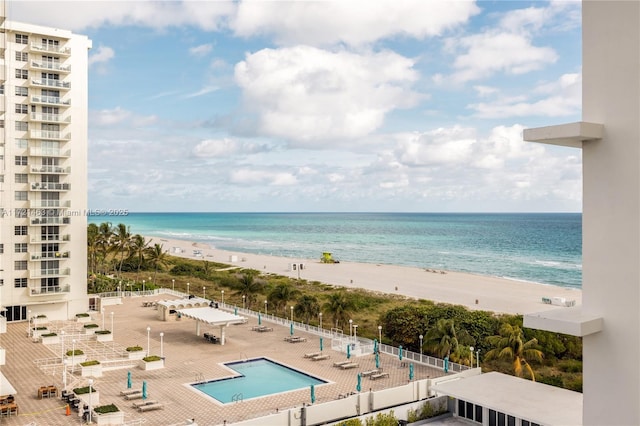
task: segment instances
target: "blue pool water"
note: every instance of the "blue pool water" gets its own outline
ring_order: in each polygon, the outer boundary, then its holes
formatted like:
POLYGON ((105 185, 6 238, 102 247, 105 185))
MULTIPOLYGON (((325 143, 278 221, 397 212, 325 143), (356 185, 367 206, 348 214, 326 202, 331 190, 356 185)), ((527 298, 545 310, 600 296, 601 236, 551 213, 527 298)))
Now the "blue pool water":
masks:
POLYGON ((314 385, 322 384, 327 382, 264 358, 223 364, 238 373, 238 376, 191 385, 196 389, 214 398, 222 403, 229 403, 234 401, 234 396, 240 395, 242 400, 305 388, 314 385))

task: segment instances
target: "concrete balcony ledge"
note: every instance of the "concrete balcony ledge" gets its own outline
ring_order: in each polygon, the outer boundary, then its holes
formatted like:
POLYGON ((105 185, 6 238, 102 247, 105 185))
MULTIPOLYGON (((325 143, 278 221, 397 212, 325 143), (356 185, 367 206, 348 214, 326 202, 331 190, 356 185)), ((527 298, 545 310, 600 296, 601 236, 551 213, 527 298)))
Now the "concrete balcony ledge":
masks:
POLYGON ((572 123, 528 129, 523 130, 523 140, 530 142, 536 142, 578 148, 582 148, 583 142, 593 140, 601 139, 604 133, 604 128, 603 124, 584 122, 576 122, 572 123))
POLYGON ((553 309, 524 315, 524 327, 535 329, 561 333, 575 336, 582 337, 602 331, 603 327, 603 318, 597 315, 583 312, 581 305, 574 307, 553 309))

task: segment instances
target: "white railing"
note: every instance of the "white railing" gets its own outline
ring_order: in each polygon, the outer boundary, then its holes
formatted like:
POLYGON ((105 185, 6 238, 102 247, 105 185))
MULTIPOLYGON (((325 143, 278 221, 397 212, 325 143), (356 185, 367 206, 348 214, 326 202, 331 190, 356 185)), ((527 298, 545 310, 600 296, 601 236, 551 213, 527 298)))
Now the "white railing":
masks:
POLYGON ((45 78, 41 79, 32 79, 31 82, 34 85, 50 87, 57 88, 69 89, 70 87, 70 82, 65 82, 60 80, 54 79, 45 78))
POLYGON ((32 112, 30 115, 31 120, 36 121, 56 122, 61 123, 71 123, 71 117, 69 116, 64 117, 60 114, 52 113, 40 113, 32 112))
POLYGON ((70 200, 31 200, 29 204, 31 208, 66 208, 70 207, 70 200))
POLYGON ((30 137, 36 139, 44 139, 63 140, 67 140, 71 138, 71 133, 62 133, 61 131, 43 130, 30 130, 30 137))
POLYGON ((47 52, 59 54, 64 55, 70 55, 71 49, 67 47, 63 47, 58 45, 53 45, 37 43, 33 42, 30 46, 31 50, 42 52, 47 52))
POLYGON ((31 60, 31 66, 35 68, 51 70, 59 71, 64 72, 71 72, 71 66, 62 64, 58 62, 48 61, 39 61, 31 60))
POLYGON ((70 105, 70 100, 64 100, 58 96, 32 96, 30 100, 34 103, 41 103, 61 105, 70 105))

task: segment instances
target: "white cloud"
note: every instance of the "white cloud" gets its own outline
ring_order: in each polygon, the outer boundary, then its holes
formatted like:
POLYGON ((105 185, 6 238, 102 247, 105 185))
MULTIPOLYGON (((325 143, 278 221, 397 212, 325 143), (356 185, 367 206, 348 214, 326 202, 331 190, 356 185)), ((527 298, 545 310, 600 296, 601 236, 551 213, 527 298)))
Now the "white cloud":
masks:
POLYGON ((189 49, 189 54, 193 56, 205 56, 212 51, 214 45, 210 44, 203 44, 190 48, 189 49))
POLYGON ((216 86, 206 86, 195 92, 185 95, 184 98, 192 98, 202 96, 216 91, 220 88, 216 86))
POLYGON ((296 184, 297 180, 295 176, 290 173, 284 172, 277 172, 265 170, 260 170, 243 168, 241 169, 232 171, 229 178, 231 183, 243 185, 263 185, 284 186, 288 186, 296 184))
POLYGON ((158 118, 154 115, 142 116, 135 114, 130 111, 125 110, 120 107, 117 107, 113 109, 105 109, 97 111, 90 111, 90 125, 100 126, 127 125, 135 127, 140 127, 147 126, 156 122, 158 118))
POLYGON ((317 46, 323 46, 344 43, 351 45, 361 45, 373 42, 383 38, 402 36, 422 39, 429 36, 439 35, 447 30, 467 22, 470 17, 480 12, 474 1, 414 0, 404 0, 400 2, 391 0, 361 1, 342 1, 300 2, 241 2, 234 20, 231 25, 236 34, 245 37, 266 34, 272 35, 278 43, 287 45, 296 44, 307 44, 317 46))
POLYGON ((254 143, 243 142, 228 138, 223 138, 221 139, 209 139, 202 141, 195 146, 193 153, 196 157, 207 158, 223 158, 240 154, 247 154, 267 151, 268 149, 266 145, 261 145, 254 143))
POLYGON ((306 46, 299 46, 291 48, 266 49, 247 55, 245 60, 236 65, 235 72, 236 81, 243 91, 246 106, 258 114, 260 121, 260 130, 266 134, 301 142, 335 139, 338 144, 343 139, 359 138, 368 134, 381 126, 386 113, 398 108, 410 107, 418 101, 419 95, 412 91, 411 86, 418 76, 413 67, 414 61, 389 51, 384 51, 377 53, 357 54, 344 51, 332 52, 306 46))
POLYGON ((115 57, 115 52, 112 48, 104 46, 100 46, 95 50, 90 53, 88 60, 88 64, 90 67, 96 64, 103 64, 108 62, 115 57))

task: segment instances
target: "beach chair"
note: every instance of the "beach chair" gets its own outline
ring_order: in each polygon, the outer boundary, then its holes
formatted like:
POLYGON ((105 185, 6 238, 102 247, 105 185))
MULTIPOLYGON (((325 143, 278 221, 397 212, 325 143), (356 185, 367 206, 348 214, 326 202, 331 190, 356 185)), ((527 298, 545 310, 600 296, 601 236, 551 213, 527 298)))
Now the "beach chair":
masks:
POLYGON ((123 396, 125 396, 137 393, 142 391, 136 389, 127 389, 120 391, 120 395, 123 396))
POLYGON ((304 354, 304 358, 313 358, 318 356, 322 354, 322 352, 313 352, 315 353, 310 353, 304 354))
POLYGON ((362 378, 363 377, 366 377, 371 376, 375 374, 378 374, 382 371, 378 369, 374 369, 374 370, 365 371, 361 373, 362 378))
POLYGON ((376 380, 382 378, 387 378, 389 377, 389 373, 387 372, 382 372, 380 373, 371 375, 370 378, 372 380, 376 380))
POLYGON ((146 404, 139 407, 138 406, 138 410, 141 412, 144 412, 158 409, 162 409, 164 408, 163 404, 159 403, 155 403, 151 404, 146 404))
POLYGON ((340 366, 340 368, 344 370, 349 369, 357 368, 359 364, 357 363, 348 363, 340 366))
POLYGON ((132 405, 133 408, 138 408, 147 405, 159 403, 155 400, 143 400, 145 401, 134 402, 132 405))
POLYGON ((125 400, 131 400, 138 399, 142 399, 143 395, 141 391, 137 391, 139 392, 129 394, 124 397, 125 400))
POLYGON ((330 358, 330 355, 326 354, 322 354, 309 358, 313 361, 316 361, 325 360, 330 358))
POLYGON ((347 360, 343 361, 334 362, 333 365, 335 367, 339 367, 343 365, 351 363, 351 361, 347 360))

